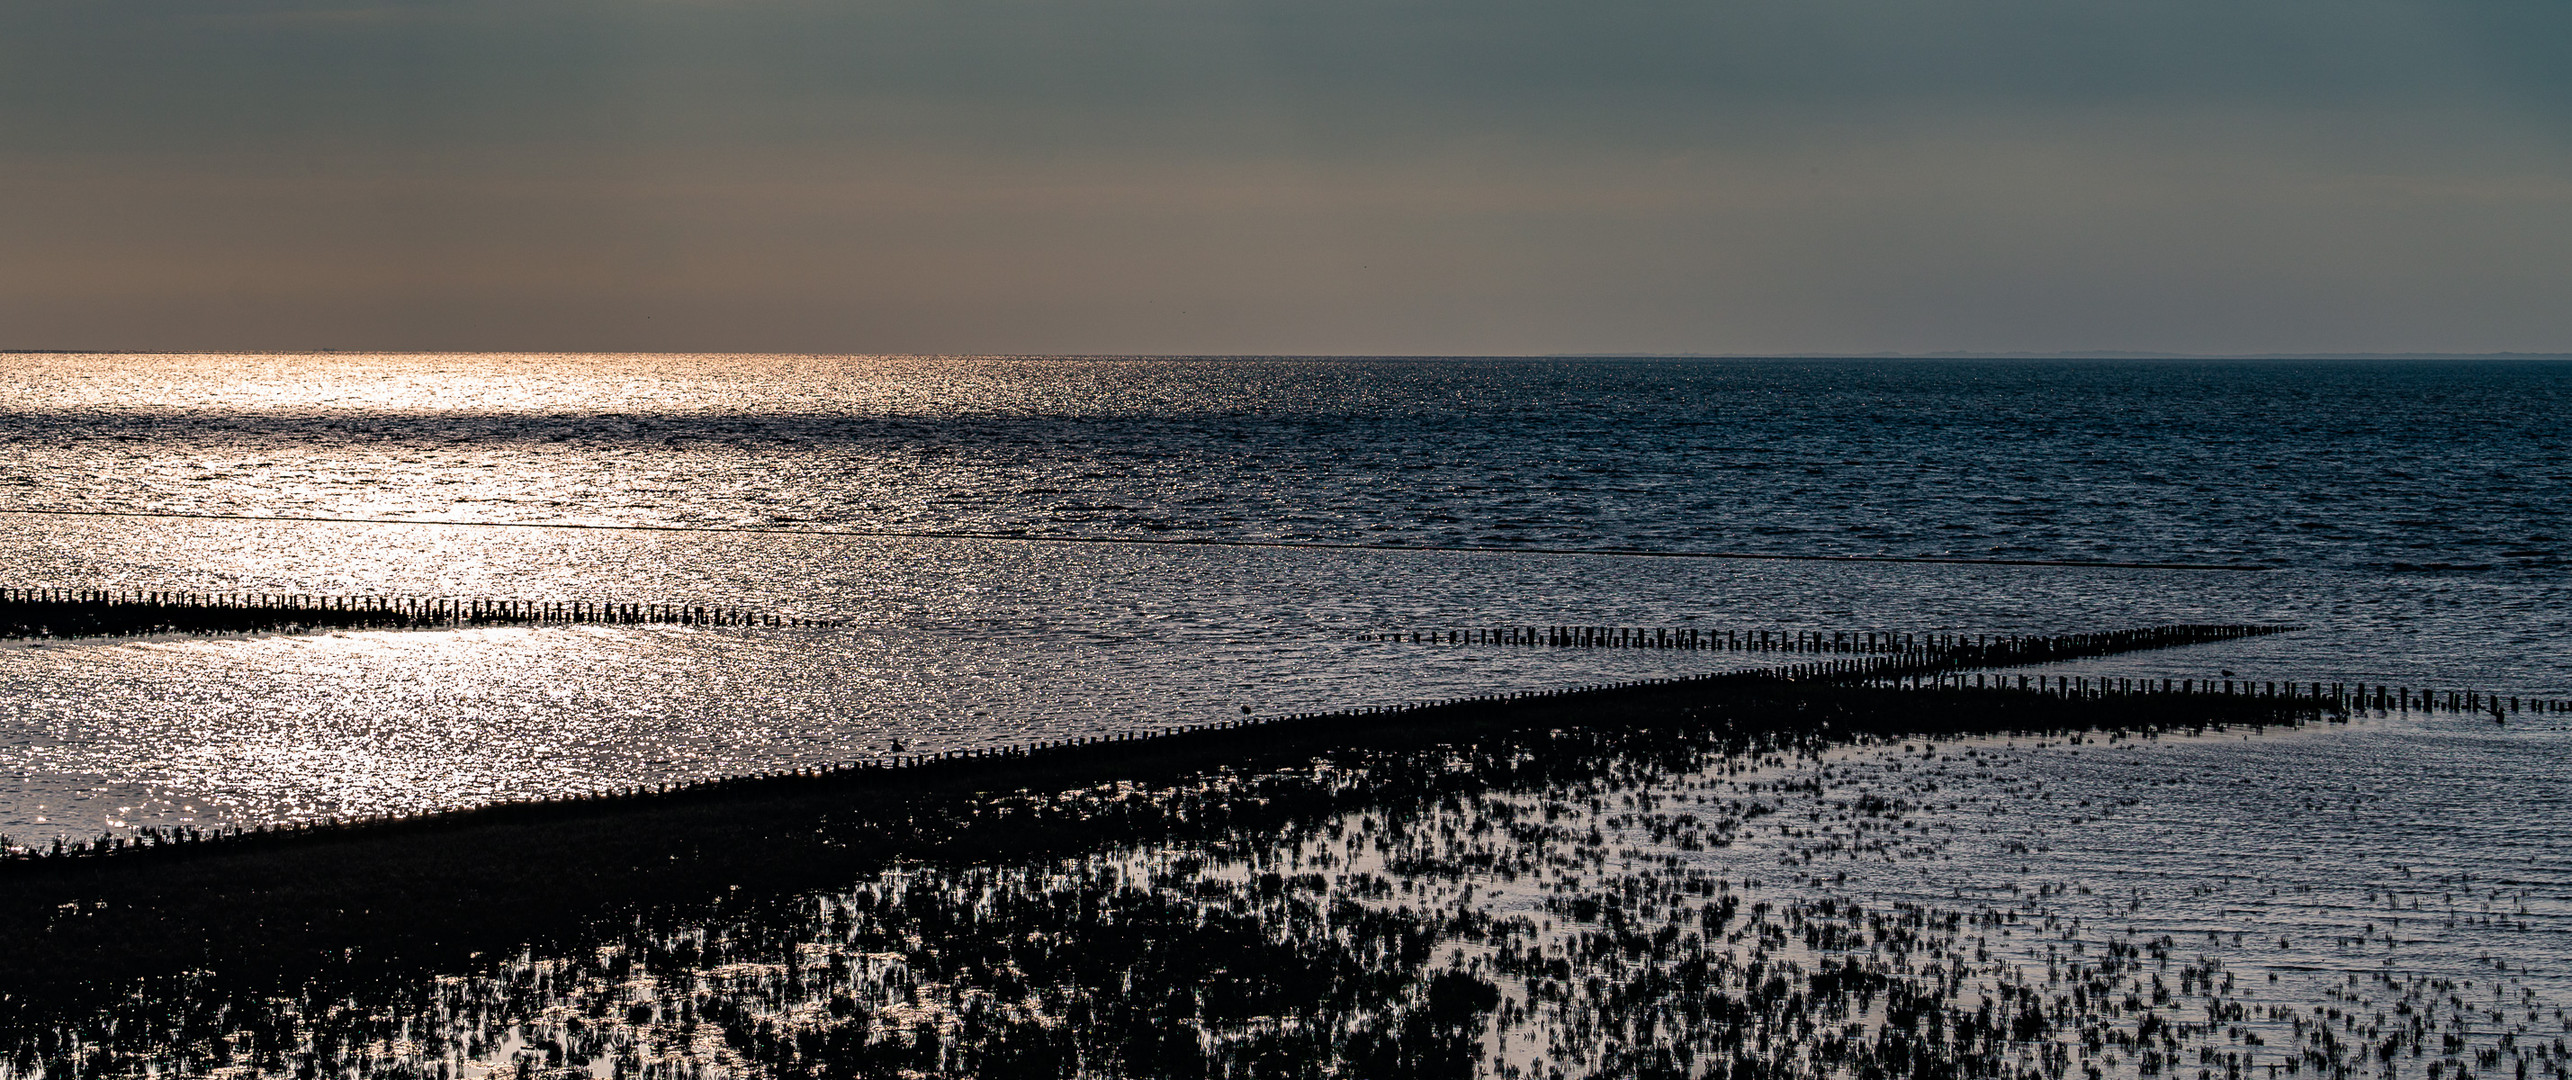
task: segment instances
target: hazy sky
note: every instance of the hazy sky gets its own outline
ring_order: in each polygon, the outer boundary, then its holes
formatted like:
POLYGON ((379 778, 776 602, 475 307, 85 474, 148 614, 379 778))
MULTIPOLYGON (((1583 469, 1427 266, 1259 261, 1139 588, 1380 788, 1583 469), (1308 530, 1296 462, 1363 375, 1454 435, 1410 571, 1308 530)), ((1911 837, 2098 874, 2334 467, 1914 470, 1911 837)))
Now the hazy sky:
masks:
POLYGON ((1132 352, 1770 352, 2113 349, 2195 351, 2572 350, 2572 5, 2559 0, 2134 0, 407 0, 8 0, 0 5, 0 347, 1132 352))

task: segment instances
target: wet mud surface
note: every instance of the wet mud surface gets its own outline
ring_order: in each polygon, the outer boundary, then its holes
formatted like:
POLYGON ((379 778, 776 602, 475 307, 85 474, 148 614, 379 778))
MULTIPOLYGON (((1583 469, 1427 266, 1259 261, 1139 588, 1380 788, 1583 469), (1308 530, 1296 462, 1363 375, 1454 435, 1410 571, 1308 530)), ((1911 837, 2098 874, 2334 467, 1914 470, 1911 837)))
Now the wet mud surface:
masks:
MULTIPOLYGON (((353 956, 245 982, 219 965, 160 973, 75 1013, 19 1007, 7 1036, 16 1075, 122 1074, 828 1076, 2564 1076, 2571 917, 2566 849, 2524 822, 2563 810, 2547 752, 2566 731, 2365 714, 2348 723, 2173 726, 2149 730, 1796 734, 1749 708, 1683 728, 1622 725, 1482 733, 1442 743, 1326 751, 1297 762, 1114 784, 938 800, 923 857, 849 861, 834 885, 792 886, 782 875, 679 897, 613 896, 578 925, 453 957, 353 956), (2415 763, 2432 751, 2466 777, 2425 779, 2415 763)), ((819 850, 885 827, 880 816, 821 814, 819 850)))

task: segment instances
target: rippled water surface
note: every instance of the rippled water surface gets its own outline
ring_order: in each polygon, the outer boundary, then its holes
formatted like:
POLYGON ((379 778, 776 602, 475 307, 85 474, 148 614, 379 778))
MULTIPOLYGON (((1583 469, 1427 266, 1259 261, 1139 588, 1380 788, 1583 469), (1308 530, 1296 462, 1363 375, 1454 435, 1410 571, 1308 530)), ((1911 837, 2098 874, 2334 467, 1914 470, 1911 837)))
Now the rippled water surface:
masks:
POLYGON ((850 620, 833 631, 593 627, 21 644, 0 647, 0 829, 21 838, 177 820, 231 823, 411 809, 836 759, 1208 719, 1706 670, 1742 661, 1710 654, 1389 647, 1349 641, 1357 629, 1488 623, 2058 632, 2173 620, 2299 621, 2307 633, 2090 665, 2103 671, 2430 683, 2572 697, 2565 559, 2572 366, 2539 364, 970 359, 681 356, 42 356, 11 356, 0 389, 0 547, 12 584, 237 592, 382 593, 715 603, 850 620), (1086 544, 921 536, 957 532, 1089 538, 2254 564, 2253 571, 1743 561, 1579 555, 1086 544), (103 512, 483 523, 386 525, 91 516, 103 512), (776 533, 484 527, 497 522, 790 529, 776 533))
MULTIPOLYGON (((1364 629, 1567 625, 2051 634, 2172 621, 2297 622, 2299 633, 2070 664, 2064 674, 2377 682, 2572 699, 2571 366, 2545 363, 1187 360, 658 356, 180 356, 0 355, 0 575, 8 586, 710 603, 845 621, 836 627, 593 626, 0 642, 0 831, 21 843, 163 823, 238 824, 423 808, 1178 723, 1705 671, 1764 661, 1746 654, 1439 645, 1357 640, 1364 629), (2019 560, 2012 564, 1716 558, 1739 555, 2019 560)), ((2572 969, 2572 821, 2560 716, 2492 723, 2395 714, 2292 732, 2076 742, 1998 739, 1851 748, 1354 817, 1258 846, 1120 848, 1048 865, 918 870, 560 956, 536 951, 377 1002, 282 1003, 286 1047, 344 1011, 355 1032, 316 1059, 449 1076, 540 1067, 793 1072, 803 1032, 890 1068, 973 1071, 972 1031, 1060 1032, 1087 984, 1032 988, 980 959, 994 898, 1081 893, 1247 936, 1173 947, 1310 949, 1374 990, 1348 1017, 1411 1015, 1495 1075, 1626 1074, 1651 1062, 1618 1054, 1696 1036, 1625 1029, 1655 967, 1615 959, 1636 922, 1576 900, 1643 896, 1737 979, 1784 965, 1807 981, 1831 953, 1804 929, 1899 905, 1976 920, 1869 954, 1955 1003, 2084 992, 2086 1003, 2003 1056, 2052 1075, 2076 1060, 2121 1076, 2285 1067, 2325 1029, 2374 1049, 2399 1025, 2452 1077, 2525 1063, 2556 1076, 2572 969), (1417 981, 1449 968, 1495 979, 1506 1004, 1451 1025, 1417 981), (2144 1047, 2127 995, 2200 1025, 2144 1047), (1744 905, 1721 935, 1680 916, 1720 892, 1744 905), (1397 965, 1348 926, 1436 948, 1397 965), (1318 874, 1261 892, 1265 872, 1318 874)), ((1273 1017, 1202 1034, 1255 1059, 1273 1017)))
POLYGON ((0 411, 13 454, 0 472, 11 506, 521 521, 765 525, 1430 543, 1607 545, 1672 550, 1986 555, 2342 567, 2489 566, 2552 574, 2572 553, 2559 510, 2572 470, 2562 418, 2572 401, 2572 365, 2556 363, 1861 362, 948 359, 730 356, 69 356, 10 356, 0 411))

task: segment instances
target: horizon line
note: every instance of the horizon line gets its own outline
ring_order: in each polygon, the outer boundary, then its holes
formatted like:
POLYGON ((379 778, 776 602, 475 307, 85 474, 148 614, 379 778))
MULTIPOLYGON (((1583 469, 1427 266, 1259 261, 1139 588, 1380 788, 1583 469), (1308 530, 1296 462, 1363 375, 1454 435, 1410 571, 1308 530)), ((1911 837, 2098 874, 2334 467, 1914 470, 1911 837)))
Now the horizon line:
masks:
POLYGON ((1570 359, 1785 360, 2069 360, 2274 361, 2315 360, 2383 361, 2492 360, 2572 360, 2572 351, 2542 352, 2514 351, 2458 352, 2419 351, 2195 352, 2143 350, 1951 350, 1927 352, 1728 352, 1634 351, 1499 353, 1421 353, 1365 352, 1329 353, 1115 352, 898 352, 788 350, 483 348, 475 349, 335 348, 302 347, 202 349, 0 348, 0 355, 177 356, 268 355, 380 355, 757 356, 1150 360, 1161 359, 1269 360, 1522 360, 1570 359))

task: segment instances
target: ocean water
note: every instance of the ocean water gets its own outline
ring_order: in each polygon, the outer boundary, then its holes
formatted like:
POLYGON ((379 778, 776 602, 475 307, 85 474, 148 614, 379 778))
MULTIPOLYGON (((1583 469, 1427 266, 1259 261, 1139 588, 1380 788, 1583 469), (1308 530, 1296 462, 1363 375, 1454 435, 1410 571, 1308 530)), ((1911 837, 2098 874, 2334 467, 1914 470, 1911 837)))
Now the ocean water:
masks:
POLYGON ((1508 623, 2004 633, 2211 620, 2298 622, 2300 634, 2087 663, 2080 672, 2384 682, 2571 698, 2570 365, 2542 363, 878 358, 874 357, 329 355, 0 356, 0 546, 9 585, 719 603, 848 620, 840 629, 593 627, 9 643, 0 647, 0 829, 19 842, 163 823, 232 824, 428 808, 868 756, 900 743, 914 752, 1192 721, 1711 670, 1745 662, 1727 654, 1430 647, 1353 641, 1361 629, 1508 623), (2011 562, 1806 561, 1815 556, 2011 562))
MULTIPOLYGON (((1359 631, 1508 624, 2041 634, 2173 621, 2295 622, 2295 634, 2066 664, 2050 674, 2390 683, 2572 699, 2570 365, 2548 363, 851 358, 828 357, 0 355, 0 585, 717 603, 845 621, 829 629, 594 626, 0 642, 0 831, 19 844, 159 824, 242 824, 452 806, 618 785, 1214 719, 1716 670, 1762 659, 1722 653, 1447 646, 1358 640, 1359 631)), ((1728 758, 1348 814, 1275 835, 1117 846, 1022 864, 900 867, 811 896, 735 896, 707 910, 633 913, 461 968, 234 997, 205 971, 135 994, 100 1016, 1 1035, 0 1075, 788 1075, 827 1051, 925 1075, 998 1074, 990 1053, 1089 1031, 1090 1075, 1149 1075, 1156 1032, 1250 1069, 1285 1040, 1420 1017, 1437 973, 1490 979, 1499 1003, 1440 1042, 1482 1076, 1627 1075, 1669 1053, 1755 1053, 1797 1075, 1849 1075, 1829 1058, 1887 1035, 1894 1005, 1825 989, 1833 962, 1964 1018, 1981 1002, 2050 1001, 2054 1023, 1987 1053, 2047 1076, 2565 1076, 2572 1030, 2572 717, 2389 714, 2306 728, 2137 739, 1990 737, 1728 758), (1344 974, 1349 997, 1174 1001, 1179 1025, 1133 992, 1240 951, 1344 974), (1714 977, 1712 994, 1675 988, 1665 947, 1714 977)), ((1270 971, 1208 972, 1252 991, 1270 971)))
POLYGON ((813 527, 1063 535, 2243 563, 2287 567, 2557 575, 2572 554, 2559 511, 2572 465, 2564 427, 2572 364, 2542 363, 1023 359, 730 356, 55 356, 10 356, 0 406, 12 455, 0 472, 12 509, 143 510, 531 522, 813 527))

